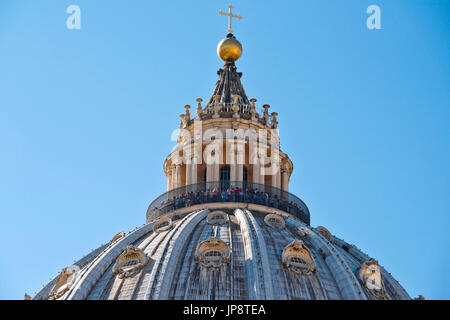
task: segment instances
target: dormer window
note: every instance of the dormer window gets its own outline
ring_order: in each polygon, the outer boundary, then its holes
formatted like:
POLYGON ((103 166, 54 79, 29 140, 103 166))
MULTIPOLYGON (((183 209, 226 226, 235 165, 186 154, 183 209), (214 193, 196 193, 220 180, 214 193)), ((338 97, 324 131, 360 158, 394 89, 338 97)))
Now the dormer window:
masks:
POLYGON ((79 273, 80 269, 76 264, 71 266, 63 269, 60 273, 53 288, 51 289, 49 300, 56 300, 62 298, 64 295, 71 287, 75 281, 79 273))
POLYGON ((129 260, 131 261, 126 262, 122 265, 121 266, 122 270, 124 268, 133 266, 138 264, 139 262, 139 260, 135 259, 133 260, 129 260))
POLYGON ((315 270, 315 264, 311 254, 307 247, 306 247, 302 241, 295 240, 284 248, 282 255, 283 262, 284 266, 296 274, 303 275, 311 275, 315 270))
POLYGON ((173 227, 173 224, 171 218, 167 217, 168 218, 161 218, 160 220, 156 221, 153 227, 153 231, 156 233, 158 233, 163 232, 169 230, 173 227))
POLYGON ((285 228, 285 222, 283 218, 279 215, 275 214, 269 214, 267 215, 266 215, 264 220, 266 224, 272 228, 279 230, 285 228))
POLYGON ((212 211, 207 217, 207 223, 211 225, 221 225, 227 223, 228 219, 228 215, 225 212, 221 211, 212 211))
POLYGON ((383 278, 382 276, 381 269, 377 261, 372 259, 362 265, 359 271, 359 278, 361 282, 366 289, 375 299, 382 300, 386 299, 386 292, 384 286, 383 278))
POLYGON ((202 242, 199 246, 197 250, 197 260, 202 268, 221 268, 230 261, 230 253, 228 245, 220 239, 212 237, 212 238, 202 242))
POLYGON ((330 231, 326 228, 322 226, 318 226, 317 229, 318 232, 323 236, 332 244, 334 239, 330 231))
POLYGON ((122 253, 118 258, 113 270, 113 273, 118 275, 119 278, 123 278, 130 277, 136 274, 149 262, 150 258, 140 249, 134 247, 131 245, 126 247, 122 253))

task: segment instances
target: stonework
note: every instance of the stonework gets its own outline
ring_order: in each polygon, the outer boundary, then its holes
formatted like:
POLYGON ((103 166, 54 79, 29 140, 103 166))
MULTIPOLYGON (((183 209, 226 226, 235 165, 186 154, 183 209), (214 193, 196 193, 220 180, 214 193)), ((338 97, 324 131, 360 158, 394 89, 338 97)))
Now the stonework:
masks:
MULTIPOLYGON (((190 106, 186 104, 184 113, 180 115, 180 133, 178 144, 164 162, 164 170, 168 183, 168 192, 155 199, 148 208, 144 225, 127 234, 120 232, 108 242, 67 268, 33 297, 25 295, 25 299, 44 300, 88 300, 233 299, 348 299, 357 300, 380 299, 412 299, 401 285, 376 261, 354 246, 333 235, 323 226, 311 228, 309 210, 303 201, 289 192, 289 184, 294 164, 277 144, 264 144, 263 151, 254 152, 252 146, 256 141, 259 149, 262 143, 257 136, 237 133, 252 130, 267 130, 270 139, 278 140, 278 113, 269 111, 270 106, 265 104, 262 111, 256 105, 256 99, 248 99, 233 59, 226 58, 224 67, 218 71, 219 78, 211 97, 203 107, 199 97, 195 114, 191 114, 190 106), (267 165, 253 160, 274 155, 280 157, 274 172, 266 173, 267 165), (208 157, 222 157, 226 162, 201 163, 199 159, 205 152, 208 157), (196 125, 201 125, 203 131, 208 133, 208 140, 198 140, 196 125), (227 136, 231 129, 233 136, 227 136), (193 152, 197 148, 200 154, 193 152)), ((238 57, 242 51, 241 43, 232 35, 227 35, 226 48, 219 46, 220 57, 238 57)))
MULTIPOLYGON (((381 267, 377 270, 383 282, 384 293, 380 295, 370 287, 371 272, 365 272, 371 258, 339 238, 332 243, 324 239, 317 231, 295 218, 284 216, 285 228, 281 229, 272 228, 264 220, 268 213, 263 211, 252 211, 241 208, 226 212, 228 220, 225 224, 217 225, 208 223, 209 210, 192 211, 182 217, 174 218, 172 229, 157 233, 153 231, 154 222, 149 223, 128 234, 120 240, 108 245, 81 268, 77 279, 70 284, 59 299, 333 299, 410 299, 409 295, 393 277, 381 267), (142 261, 144 255, 150 258, 133 275, 123 276, 117 271, 120 264, 136 257, 142 261), (132 252, 131 256, 123 260, 124 252, 132 252), (217 251, 221 255, 210 254, 211 260, 205 253, 217 251), (299 264, 297 269, 291 268, 292 261, 299 264), (299 260, 293 260, 289 258, 298 256, 299 260), (299 228, 303 235, 299 235, 299 228)), ((33 298, 48 299, 53 297, 53 291, 45 289, 33 298)))

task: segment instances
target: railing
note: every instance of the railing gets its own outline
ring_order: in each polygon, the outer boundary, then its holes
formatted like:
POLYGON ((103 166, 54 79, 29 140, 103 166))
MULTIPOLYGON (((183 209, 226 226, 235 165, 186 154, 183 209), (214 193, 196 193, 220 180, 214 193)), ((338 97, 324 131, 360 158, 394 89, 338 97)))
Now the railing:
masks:
POLYGON ((295 195, 277 188, 267 185, 237 181, 217 181, 215 182, 203 182, 189 185, 171 190, 161 195, 152 202, 149 207, 147 213, 147 221, 153 220, 169 212, 182 208, 205 203, 224 202, 248 203, 266 206, 278 209, 286 212, 298 218, 309 225, 310 221, 310 213, 305 203, 295 195))

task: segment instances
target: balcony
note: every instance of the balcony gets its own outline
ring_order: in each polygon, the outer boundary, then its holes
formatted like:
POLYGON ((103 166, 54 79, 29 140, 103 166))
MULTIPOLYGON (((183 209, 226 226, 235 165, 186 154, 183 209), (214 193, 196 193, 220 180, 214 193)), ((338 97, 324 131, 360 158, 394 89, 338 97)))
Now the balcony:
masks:
POLYGON ((290 193, 274 187, 262 184, 248 183, 240 181, 217 181, 215 182, 203 182, 189 185, 171 190, 161 195, 152 202, 149 207, 147 213, 147 221, 152 221, 172 211, 196 205, 210 203, 225 203, 229 202, 236 203, 241 203, 243 207, 249 204, 253 204, 265 206, 281 210, 299 219, 309 225, 310 221, 310 213, 305 203, 296 196, 290 193))

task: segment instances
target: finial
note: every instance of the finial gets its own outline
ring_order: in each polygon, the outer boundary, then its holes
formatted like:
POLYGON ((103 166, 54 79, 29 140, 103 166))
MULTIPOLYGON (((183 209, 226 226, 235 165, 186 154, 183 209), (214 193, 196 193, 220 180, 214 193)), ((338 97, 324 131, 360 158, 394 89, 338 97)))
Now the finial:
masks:
POLYGON ((184 128, 186 123, 185 120, 185 114, 180 114, 179 117, 181 118, 180 121, 180 129, 184 128))
POLYGON ((239 100, 240 96, 238 95, 234 95, 232 96, 233 100, 233 104, 232 109, 234 113, 233 116, 233 118, 239 118, 239 113, 238 115, 239 109, 239 100))
POLYGON ((230 12, 226 13, 221 10, 217 13, 222 16, 228 16, 228 28, 227 32, 230 34, 234 33, 233 32, 232 27, 232 18, 236 18, 239 20, 243 18, 242 16, 233 14, 232 9, 234 8, 231 4, 227 6, 230 12))
POLYGON ((223 15, 228 16, 229 20, 228 25, 228 33, 225 39, 219 42, 217 49, 217 53, 220 58, 228 64, 234 64, 235 61, 239 59, 242 53, 242 46, 240 42, 234 37, 231 27, 232 18, 236 18, 240 20, 242 17, 239 15, 234 15, 232 12, 233 7, 231 4, 227 7, 229 8, 229 13, 225 13, 220 9, 219 13, 222 17, 223 15))
POLYGON ((196 113, 199 121, 201 119, 202 109, 201 101, 202 103, 203 99, 201 98, 197 98, 196 100, 198 103, 198 107, 197 105, 196 113))
POLYGON ((218 118, 220 117, 219 113, 221 109, 220 100, 221 96, 219 95, 214 95, 213 97, 214 101, 214 105, 213 107, 214 113, 213 118, 218 118))
POLYGON ((273 112, 271 115, 272 128, 275 129, 277 129, 278 125, 278 123, 277 118, 278 114, 277 112, 273 112))
POLYGON ((262 106, 264 107, 262 108, 266 109, 264 110, 264 114, 262 115, 264 115, 265 123, 268 124, 269 118, 269 114, 268 110, 270 107, 270 105, 266 104, 262 106))
POLYGON ((250 99, 251 104, 250 111, 251 116, 251 120, 256 120, 256 112, 257 114, 256 108, 255 101, 256 103, 257 99, 253 98, 250 99))
POLYGON ((189 110, 191 106, 189 105, 185 105, 184 108, 186 109, 185 114, 185 119, 186 123, 190 121, 190 112, 189 110))

